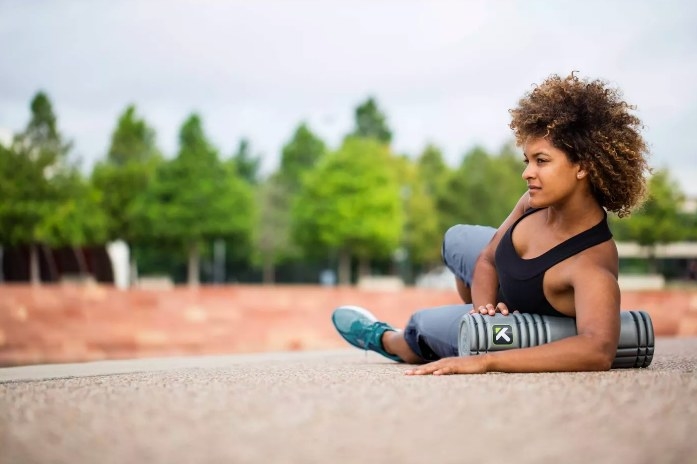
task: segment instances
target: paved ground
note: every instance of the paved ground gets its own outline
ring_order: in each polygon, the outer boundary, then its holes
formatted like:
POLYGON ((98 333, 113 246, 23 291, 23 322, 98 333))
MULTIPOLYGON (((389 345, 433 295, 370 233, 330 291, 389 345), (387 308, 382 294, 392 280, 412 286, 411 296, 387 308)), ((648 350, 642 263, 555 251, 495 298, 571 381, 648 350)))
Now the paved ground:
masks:
POLYGON ((653 366, 643 370, 619 370, 603 373, 543 374, 496 374, 443 377, 409 377, 401 375, 405 367, 359 351, 344 351, 127 361, 0 369, 0 463, 317 463, 322 462, 485 463, 697 463, 697 441, 693 437, 697 424, 697 338, 658 339, 653 366))

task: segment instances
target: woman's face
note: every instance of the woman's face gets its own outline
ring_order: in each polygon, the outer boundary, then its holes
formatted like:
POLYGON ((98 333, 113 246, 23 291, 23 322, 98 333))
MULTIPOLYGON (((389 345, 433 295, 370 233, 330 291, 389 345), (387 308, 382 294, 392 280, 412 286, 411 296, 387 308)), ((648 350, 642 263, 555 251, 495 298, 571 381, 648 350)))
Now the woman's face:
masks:
POLYGON ((541 137, 537 138, 530 138, 523 146, 526 167, 522 174, 527 183, 531 207, 544 207, 553 205, 568 199, 578 186, 580 181, 585 178, 586 172, 581 169, 580 165, 571 162, 565 152, 554 147, 546 138, 541 137))

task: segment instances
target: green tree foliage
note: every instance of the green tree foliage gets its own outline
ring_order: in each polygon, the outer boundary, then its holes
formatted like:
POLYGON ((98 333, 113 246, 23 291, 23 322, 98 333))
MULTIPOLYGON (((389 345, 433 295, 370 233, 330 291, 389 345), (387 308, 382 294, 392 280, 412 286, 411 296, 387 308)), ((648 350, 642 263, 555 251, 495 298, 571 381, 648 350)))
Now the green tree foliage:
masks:
POLYGON ((293 253, 294 248, 291 241, 290 228, 290 193, 286 184, 279 180, 279 176, 274 175, 261 184, 257 192, 257 198, 259 214, 255 229, 254 242, 256 252, 254 258, 257 263, 261 264, 263 272, 263 282, 268 284, 275 282, 275 266, 293 253))
POLYGON ((388 144, 392 141, 392 133, 386 122, 386 116, 379 108, 374 98, 370 97, 363 103, 358 106, 355 110, 355 129, 352 134, 353 136, 377 139, 383 143, 388 144))
POLYGON ((210 144, 203 130, 201 120, 195 113, 185 121, 181 128, 179 136, 179 152, 175 158, 160 165, 153 180, 143 196, 138 198, 134 206, 134 212, 143 235, 147 234, 156 240, 166 244, 182 246, 187 250, 189 258, 188 271, 188 283, 195 287, 199 282, 199 265, 201 248, 216 239, 224 239, 242 250, 248 250, 254 218, 254 206, 251 188, 231 166, 220 161, 217 150, 210 144))
POLYGON ((428 267, 440 261, 440 243, 442 236, 439 226, 434 196, 429 193, 429 183, 420 169, 420 165, 413 162, 404 156, 396 161, 396 171, 401 184, 400 192, 402 197, 405 220, 401 238, 402 247, 407 251, 407 256, 411 264, 428 267))
POLYGON ((439 196, 439 210, 442 212, 445 224, 452 225, 459 223, 486 225, 498 227, 507 216, 525 190, 525 183, 521 180, 522 164, 512 148, 508 145, 503 147, 498 155, 492 156, 480 147, 475 147, 466 154, 459 169, 452 174, 447 187, 447 195, 439 196))
POLYGON ((395 174, 394 160, 388 148, 376 140, 348 137, 337 151, 326 156, 308 176, 303 189, 293 207, 293 229, 296 240, 306 253, 325 253, 336 250, 339 255, 339 282, 347 285, 350 281, 350 257, 354 256, 361 260, 390 257, 398 245, 403 225, 403 214, 400 193, 400 186, 395 174))
POLYGON ((30 279, 34 284, 40 281, 39 275, 37 245, 42 242, 57 245, 83 245, 100 237, 100 212, 95 206, 96 195, 80 177, 77 169, 68 163, 67 155, 71 145, 64 140, 57 127, 57 120, 50 98, 43 92, 38 92, 30 103, 31 117, 24 131, 16 135, 11 146, 0 153, 3 159, 0 163, 1 189, 3 196, 0 206, 0 225, 3 231, 2 238, 5 243, 11 245, 30 245, 30 279), (71 222, 64 222, 61 218, 69 218, 71 222))
POLYGON ((297 193, 301 188, 303 179, 307 172, 314 168, 326 152, 326 145, 318 136, 313 133, 306 123, 301 123, 296 129, 289 142, 283 147, 279 171, 279 180, 287 186, 289 192, 293 194, 297 193))
POLYGON ((685 232, 684 240, 691 241, 697 241, 697 212, 680 212, 680 228, 685 232))
POLYGON ((435 197, 444 190, 450 170, 444 160, 442 152, 435 144, 428 144, 424 149, 417 159, 417 163, 420 173, 420 177, 422 178, 428 193, 435 197))
POLYGON ((259 220, 255 228, 255 248, 257 252, 256 261, 262 264, 263 272, 263 282, 268 283, 275 281, 275 266, 286 260, 300 257, 298 248, 292 240, 290 211, 293 200, 301 189, 307 172, 313 169, 326 152, 325 143, 309 129, 306 123, 301 123, 296 129, 290 140, 283 147, 279 170, 262 184, 258 192, 259 220))
POLYGON ((132 246, 137 241, 135 225, 131 210, 136 199, 148 186, 153 177, 158 164, 162 162, 162 157, 156 146, 155 131, 137 114, 135 106, 129 105, 119 118, 111 137, 111 141, 106 160, 97 163, 93 169, 92 178, 93 183, 102 193, 102 205, 108 216, 108 239, 113 240, 120 239, 132 246))
POLYGON ((81 246, 103 244, 107 234, 107 217, 101 206, 101 192, 82 176, 78 169, 73 166, 55 175, 52 181, 56 194, 56 204, 54 209, 44 218, 38 231, 41 242, 53 247, 73 247, 82 274, 88 273, 81 246))
POLYGON ((134 162, 143 164, 154 158, 161 158, 160 153, 156 146, 156 135, 154 130, 149 126, 145 120, 137 115, 137 111, 135 105, 129 105, 124 111, 118 119, 116 127, 112 133, 110 146, 107 155, 107 162, 113 165, 126 165, 134 162))
POLYGON ((612 216, 611 221, 613 232, 617 240, 635 241, 641 245, 649 247, 649 266, 652 273, 657 270, 653 249, 658 244, 670 243, 684 239, 687 232, 685 228, 681 227, 681 218, 680 207, 684 200, 684 196, 678 185, 671 177, 667 168, 655 171, 648 183, 648 197, 644 204, 628 218, 620 219, 612 216))
POLYGON ((253 155, 251 152, 251 147, 250 142, 244 138, 240 140, 237 150, 232 156, 231 161, 239 175, 251 185, 257 185, 259 181, 259 173, 261 158, 257 155, 253 155))
POLYGON ((450 204, 451 200, 448 188, 448 184, 453 174, 451 169, 447 165, 444 160, 442 152, 438 147, 432 144, 428 144, 424 149, 417 159, 417 164, 419 172, 419 176, 423 182, 427 193, 431 198, 434 204, 434 210, 433 214, 436 218, 438 231, 440 236, 452 225, 452 214, 448 214, 440 209, 450 204))

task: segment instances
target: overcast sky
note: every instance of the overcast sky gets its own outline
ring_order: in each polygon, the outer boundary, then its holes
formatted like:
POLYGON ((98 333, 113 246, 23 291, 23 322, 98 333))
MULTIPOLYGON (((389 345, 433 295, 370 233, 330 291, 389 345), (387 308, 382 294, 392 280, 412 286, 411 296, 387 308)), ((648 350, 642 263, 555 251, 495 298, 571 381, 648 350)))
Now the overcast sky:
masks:
POLYGON ((585 76, 602 78, 623 89, 627 101, 637 105, 652 152, 652 166, 669 168, 684 190, 697 196, 697 3, 692 0, 656 1, 367 1, 227 1, 217 0, 115 1, 46 1, 0 0, 0 134, 19 130, 28 122, 28 102, 39 89, 45 90, 54 103, 61 131, 75 142, 75 151, 88 167, 105 154, 116 118, 132 102, 157 132, 159 146, 170 157, 176 151, 178 128, 191 111, 201 114, 207 133, 225 157, 233 153, 241 136, 249 138, 254 151, 262 154, 265 173, 277 167, 280 149, 303 119, 333 148, 352 127, 354 106, 373 95, 388 117, 395 151, 417 155, 429 140, 440 146, 453 166, 476 143, 494 150, 511 137, 508 111, 524 93, 551 73, 566 74, 575 69, 585 76))

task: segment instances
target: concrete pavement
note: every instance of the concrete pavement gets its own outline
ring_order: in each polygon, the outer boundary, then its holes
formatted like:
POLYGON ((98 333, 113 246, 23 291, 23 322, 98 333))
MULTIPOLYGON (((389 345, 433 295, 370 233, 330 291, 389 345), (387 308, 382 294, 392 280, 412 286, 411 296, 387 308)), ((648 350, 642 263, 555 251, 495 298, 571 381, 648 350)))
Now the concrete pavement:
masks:
POLYGON ((697 426, 697 338, 658 338, 652 367, 641 370, 617 370, 603 373, 491 374, 471 376, 409 377, 402 375, 406 367, 357 350, 157 359, 22 367, 0 369, 0 462, 5 463, 317 463, 321 462, 490 463, 688 463, 697 462, 697 442, 692 435, 697 426))

